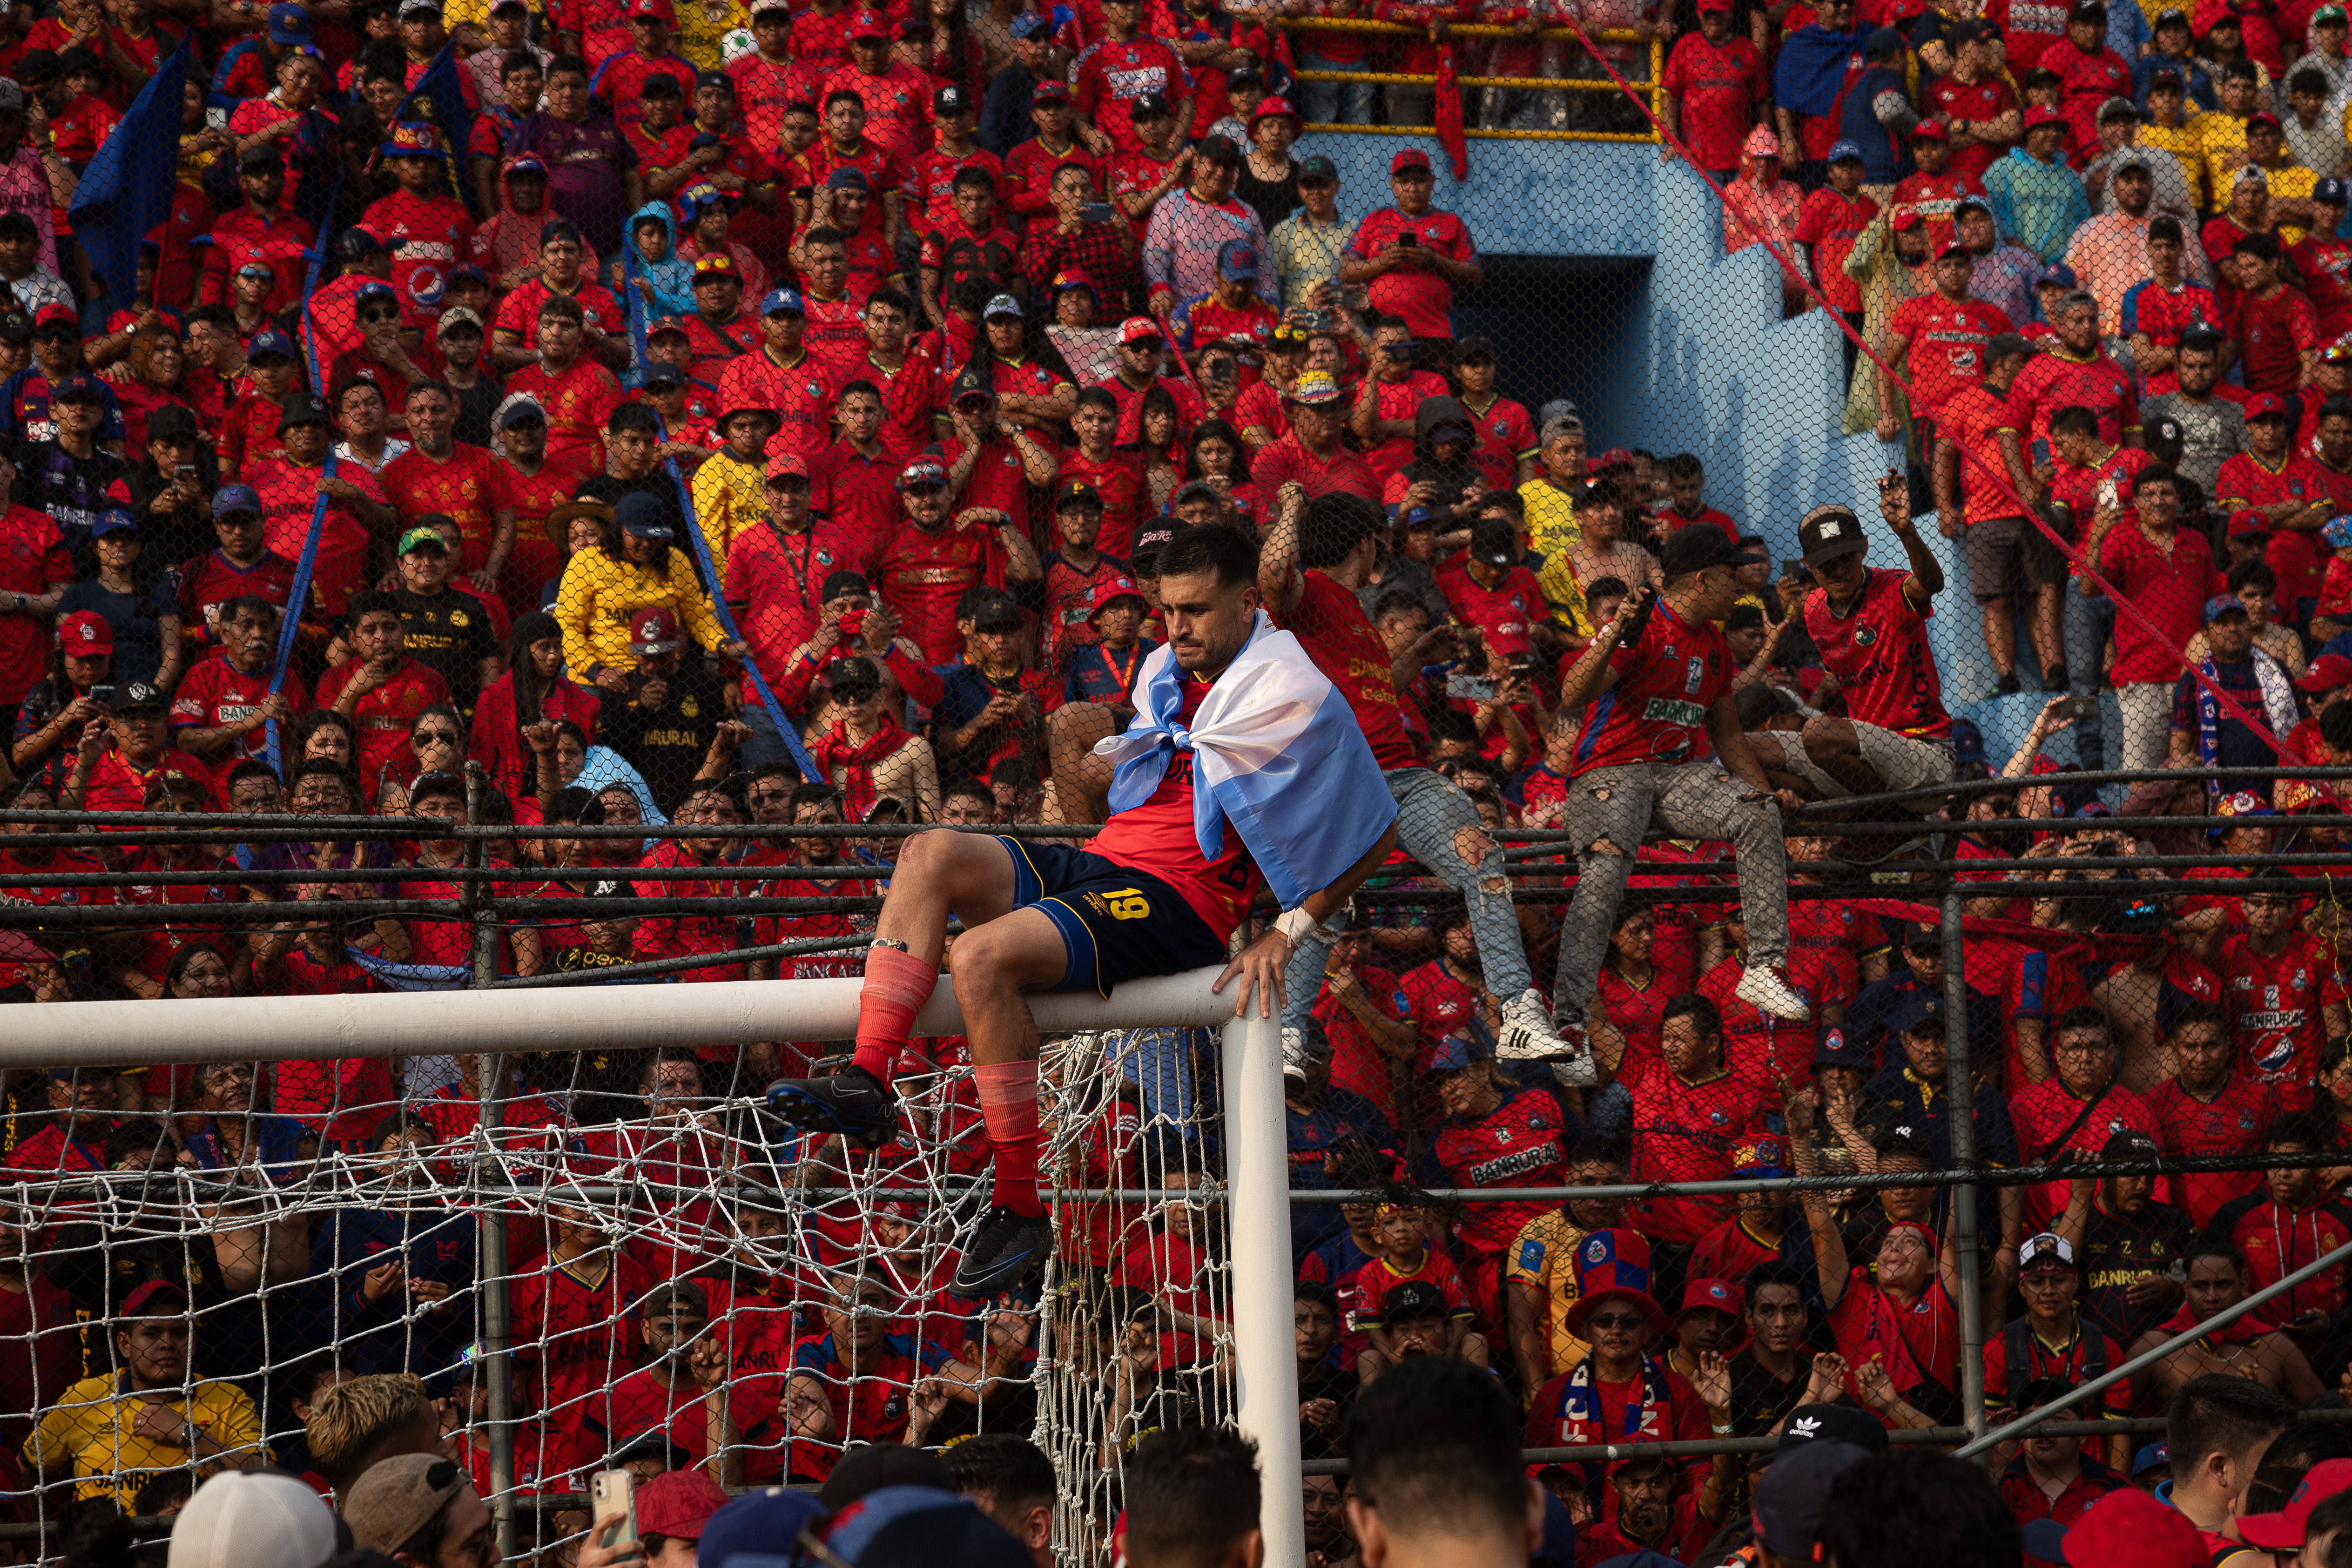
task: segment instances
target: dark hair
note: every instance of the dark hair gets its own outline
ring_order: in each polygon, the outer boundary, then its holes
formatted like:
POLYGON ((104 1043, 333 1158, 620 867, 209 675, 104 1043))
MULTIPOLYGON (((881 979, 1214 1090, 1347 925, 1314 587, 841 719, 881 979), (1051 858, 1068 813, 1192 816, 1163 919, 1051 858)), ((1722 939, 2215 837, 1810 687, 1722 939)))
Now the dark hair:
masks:
POLYGON ((1900 1562, 1912 1568, 2012 1568, 2024 1555, 2018 1521, 1983 1467, 1918 1448, 1890 1448, 1846 1469, 1832 1485, 1816 1539, 1827 1561, 1849 1568, 1900 1562))
POLYGON ((1096 407, 1105 409, 1116 414, 1118 411, 1117 400, 1108 389, 1100 386, 1089 386, 1080 390, 1076 395, 1075 408, 1096 407))
POLYGON ((1671 478, 1685 478, 1703 477, 1704 470, 1701 459, 1695 454, 1685 452, 1673 455, 1664 460, 1663 466, 1664 474, 1671 478))
POLYGON ((1518 1535, 1526 1515, 1528 1481, 1520 1455, 1517 1408, 1494 1375, 1452 1359, 1416 1356, 1394 1367, 1358 1397, 1345 1420, 1353 1495, 1365 1506, 1381 1511, 1386 1528, 1396 1534, 1415 1534, 1438 1528, 1456 1536, 1518 1535))
MULTIPOLYGON (((1187 447, 1186 477, 1198 478, 1203 476, 1197 454, 1202 443, 1210 439, 1223 439, 1234 454, 1234 463, 1231 477, 1235 485, 1250 480, 1250 455, 1237 430, 1226 420, 1213 416, 1204 419, 1191 434, 1187 447)), ((1087 389, 1104 392, 1108 396, 1107 389, 1087 389)), ((1079 401, 1085 401, 1083 392, 1079 401)))
POLYGON ((1158 564, 1161 579, 1205 571, 1213 573, 1221 588, 1234 591, 1255 582, 1258 556, 1258 543, 1237 529, 1219 527, 1184 528, 1159 554, 1158 564))
POLYGON ((2247 1378, 2224 1375, 2205 1375, 2190 1380, 2175 1396, 2167 1412, 2167 1439, 2175 1475, 2191 1474, 2211 1454, 2241 1455, 2284 1429, 2294 1416, 2295 1406, 2280 1392, 2247 1378))
POLYGON ((1034 1443, 1011 1433, 989 1432, 972 1436, 946 1448, 940 1456, 959 1492, 990 1498, 1001 1508, 1027 1508, 1042 1503, 1051 1505, 1057 1493, 1056 1475, 1051 1459, 1034 1443))
POLYGON ((1310 501, 1299 524, 1298 554, 1302 566, 1328 569, 1343 561, 1361 539, 1386 528, 1386 519, 1378 503, 1363 496, 1335 490, 1310 501))
POLYGON ((657 412, 648 403, 637 402, 623 403, 615 407, 608 416, 606 430, 610 433, 635 430, 659 436, 660 431, 660 419, 657 412))
MULTIPOLYGON (((353 595, 348 606, 345 622, 346 630, 354 632, 365 615, 380 612, 389 613, 400 620, 400 609, 398 601, 392 593, 379 590, 368 590, 353 595)), ((354 729, 353 739, 356 746, 357 737, 354 729)))
POLYGON ((2068 433, 2095 436, 2099 427, 2098 418, 2091 410, 2082 404, 2069 404, 2056 412, 2050 421, 2049 428, 2053 434, 2068 433))
POLYGON ((2195 1025, 2209 1024, 2223 1030, 2226 1036, 2230 1022, 2227 1012, 2220 1005, 2199 998, 2193 998, 2177 1005, 2166 1034, 2175 1034, 2185 1028, 2195 1025))
POLYGON ((2181 1251, 2180 1265, 2184 1273, 2198 1261, 2206 1258, 2219 1258, 2229 1263, 2243 1278, 2250 1270, 2250 1260, 2244 1249, 2225 1236, 2206 1230, 2193 1235, 2181 1251))
POLYGON ((2315 68, 2306 68, 2291 73, 2285 86, 2290 94, 2313 94, 2325 98, 2330 93, 2326 74, 2315 68))
POLYGON ((1255 1443, 1236 1432, 1222 1428, 1193 1427, 1158 1430, 1144 1437, 1129 1461, 1124 1479, 1129 1559, 1141 1568, 1167 1568, 1179 1564, 1207 1568, 1223 1559, 1232 1546, 1259 1526, 1262 1491, 1255 1443))
POLYGON ((1340 1311, 1338 1295, 1328 1285, 1318 1281, 1299 1280, 1294 1282, 1294 1301, 1311 1301, 1325 1307, 1336 1315, 1340 1311))
POLYGON ((1753 1305, 1761 1288, 1768 1286, 1787 1286, 1796 1290, 1801 1299, 1812 1291, 1812 1282, 1802 1269, 1785 1259, 1775 1258, 1759 1263, 1751 1268, 1741 1280, 1747 1303, 1753 1305))
POLYGON ((546 76, 551 78, 554 75, 569 73, 588 77, 592 74, 586 61, 581 57, 574 55, 557 55, 546 65, 546 76))
POLYGON ((181 982, 193 960, 200 955, 208 954, 233 968, 227 956, 217 945, 199 942, 183 946, 175 953, 165 975, 165 988, 168 993, 181 982))
POLYGON ((2232 247, 2232 257, 2250 255, 2274 262, 2280 259, 2284 252, 2275 235, 2260 232, 2254 232, 2242 235, 2232 247))
POLYGON ((600 793, 574 784, 557 792, 545 813, 548 825, 578 825, 595 826, 604 824, 605 815, 600 793))
POLYGON ((2352 703, 2337 703, 2330 706, 2321 714, 2319 726, 2322 740, 2339 750, 2352 751, 2352 703))
POLYGON ((2232 595, 2250 586, 2257 587, 2265 593, 2274 595, 2277 590, 2277 576, 2265 559, 2256 557, 2232 566, 2227 573, 2226 583, 2232 595))
POLYGON ((1611 1136, 1592 1134, 1581 1138, 1568 1150, 1568 1164, 1608 1163, 1622 1166, 1629 1165, 1629 1152, 1623 1141, 1611 1136))
POLYGON ((2080 1029, 2097 1029, 2104 1036, 2109 1033, 2109 1020, 2105 1012, 2095 1005, 2084 1003, 2070 1007, 2059 1015, 2051 1030, 2051 1038, 2054 1040, 2059 1034, 2080 1029))
POLYGON ((1383 592, 1373 604, 1370 619, 1375 625, 1392 615, 1417 611, 1426 613, 1427 607, 1418 595, 1402 589, 1393 589, 1383 592))
POLYGON ((1702 1037, 1719 1037, 1723 1028, 1720 1011, 1713 1002, 1696 991, 1686 991, 1668 1000, 1662 1010, 1661 1025, 1683 1018, 1693 1019, 1702 1037))
POLYGON ((2159 482, 2172 484, 2178 486, 2179 483, 2179 476, 2170 468, 2161 464, 2151 464, 2134 476, 2131 488, 2135 497, 2143 489, 2159 482))
POLYGON ((2333 1115, 2314 1108, 2283 1113, 2271 1121, 2263 1134, 2263 1148, 2269 1150, 2284 1144, 2294 1144, 2315 1152, 2336 1148, 2338 1136, 2333 1115))
POLYGON ((2260 1469, 2282 1469, 2301 1473, 2329 1458, 2352 1458, 2352 1428, 2339 1422, 2296 1417, 2274 1438, 2263 1454, 2260 1469))

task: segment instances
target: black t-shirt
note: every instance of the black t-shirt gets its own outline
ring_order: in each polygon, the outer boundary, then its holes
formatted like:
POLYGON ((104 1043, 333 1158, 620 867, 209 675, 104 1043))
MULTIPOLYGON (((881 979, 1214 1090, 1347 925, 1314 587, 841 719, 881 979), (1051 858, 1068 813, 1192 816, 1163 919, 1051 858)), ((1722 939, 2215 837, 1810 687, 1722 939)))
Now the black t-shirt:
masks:
POLYGON ((2168 1318, 2179 1304, 2177 1298, 2153 1307, 2135 1306, 2126 1300, 2126 1291, 2142 1272, 2168 1273, 2179 1268, 2192 1230, 2184 1211, 2150 1200, 2128 1218, 2111 1216, 2098 1201, 2094 1201, 2078 1253, 2083 1282, 2076 1306, 2083 1316, 2126 1349, 2135 1339, 2168 1318))
POLYGON ((457 390, 458 411, 453 436, 457 443, 486 448, 490 446, 494 434, 492 421, 495 412, 504 394, 501 383, 485 373, 470 387, 457 390))
POLYGON ((686 665, 667 678, 661 706, 651 710, 642 706, 634 689, 626 702, 608 695, 598 716, 598 742, 613 748, 640 771, 664 813, 673 813, 688 794, 720 722, 728 717, 723 683, 705 666, 686 665))
MULTIPOLYGON (((1360 1386, 1357 1373, 1326 1365, 1299 1378, 1298 1396, 1302 1405, 1315 1399, 1329 1399, 1336 1405, 1338 1419, 1344 1422, 1360 1386)), ((1335 1451, 1324 1428, 1301 1422, 1302 1458, 1335 1458, 1335 1451)))
POLYGON ((1801 1402, 1810 1382, 1813 1354, 1800 1346, 1793 1351, 1794 1372, 1786 1384, 1759 1363, 1750 1349, 1744 1349, 1730 1359, 1732 1427, 1737 1437, 1761 1437, 1801 1402))
POLYGON ((430 597, 402 588, 393 591, 404 626, 404 651, 407 656, 442 674, 462 709, 470 710, 478 695, 479 661, 497 653, 499 642, 478 600, 447 588, 430 597))
POLYGON ((100 514, 125 503, 109 493, 110 487, 123 481, 123 497, 128 497, 129 464, 100 446, 88 458, 79 458, 53 440, 27 444, 21 458, 18 493, 29 508, 50 515, 73 556, 78 576, 93 577, 97 564, 89 542, 89 528, 100 514))

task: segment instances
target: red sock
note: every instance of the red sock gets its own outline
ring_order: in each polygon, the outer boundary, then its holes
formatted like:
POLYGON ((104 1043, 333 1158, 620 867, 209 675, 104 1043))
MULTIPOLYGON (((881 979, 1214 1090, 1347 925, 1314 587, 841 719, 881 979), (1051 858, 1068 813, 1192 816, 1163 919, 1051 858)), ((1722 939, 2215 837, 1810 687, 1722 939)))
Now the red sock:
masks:
POLYGON ((940 976, 937 966, 894 948, 877 946, 868 948, 861 993, 854 1061, 886 1084, 891 1083, 900 1052, 911 1034, 916 1015, 933 992, 940 976))
POLYGON ((1042 1136, 1038 1112, 1039 1073, 1035 1061, 975 1065, 973 1070, 978 1094, 993 1151, 993 1187, 991 1202, 1025 1217, 1042 1217, 1045 1212, 1037 1188, 1042 1136))

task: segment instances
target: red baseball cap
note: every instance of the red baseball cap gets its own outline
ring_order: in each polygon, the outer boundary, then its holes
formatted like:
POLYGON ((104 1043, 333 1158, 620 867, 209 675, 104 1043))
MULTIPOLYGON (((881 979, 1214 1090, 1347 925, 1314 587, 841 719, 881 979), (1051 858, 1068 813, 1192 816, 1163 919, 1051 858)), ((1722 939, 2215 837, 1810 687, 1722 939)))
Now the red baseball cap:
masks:
POLYGON ((2272 530, 2264 514, 2259 508, 2246 507, 2233 513, 2228 520, 2227 538, 2265 537, 2272 530))
POLYGON ((2066 122, 2063 115, 2056 109, 2044 105, 2038 105, 2026 110, 2023 118, 2023 129, 2029 132, 2039 126, 2047 125, 2064 126, 2066 122))
POLYGON ((119 1311, 120 1317, 126 1320, 147 1314, 146 1310, 151 1303, 168 1297, 169 1304, 184 1312, 189 1305, 189 1296, 181 1285, 170 1280, 154 1279, 137 1286, 124 1299, 119 1311))
POLYGON ((626 14, 629 18, 648 18, 658 19, 667 25, 675 26, 676 15, 670 0, 630 0, 626 14))
POLYGON ((1392 177, 1409 170, 1432 171, 1431 160, 1426 152, 1417 148, 1408 148, 1396 152, 1391 160, 1391 173, 1392 177))
POLYGON ((1120 327, 1118 341, 1123 345, 1138 342, 1145 340, 1164 340, 1164 334, 1157 322, 1147 317, 1129 317, 1120 327))
POLYGON ((765 476, 770 483, 782 476, 796 476, 805 479, 808 476, 807 463, 798 451, 786 450, 772 454, 766 466, 765 476))
POLYGON ((2323 653, 2313 661, 2305 675, 2294 684, 2300 689, 2315 695, 2352 685, 2352 660, 2336 653, 2323 653))
POLYGON ((2336 1458, 2323 1461, 2305 1473, 2284 1509, 2277 1513, 2243 1515, 2239 1521, 2242 1539, 2255 1546, 2273 1551, 2295 1551, 2305 1544, 2307 1521, 2318 1503, 2352 1488, 2352 1459, 2336 1458))
POLYGON ((2242 411, 2242 416, 2247 421, 2267 416, 2285 417, 2286 408, 2284 399, 2278 394, 2264 392, 2255 394, 2246 400, 2242 411))
POLYGON ((640 611, 630 619, 630 633, 632 651, 640 656, 656 655, 675 651, 680 646, 678 623, 674 613, 666 607, 655 606, 640 611))
POLYGON ((1948 141, 1948 129, 1939 120, 1929 119, 1919 121, 1909 133, 1912 140, 1916 141, 1923 139, 1939 141, 1948 141))
MULTIPOLYGON (((2199 1530, 2176 1509, 2135 1488, 2123 1488, 2093 1503, 2056 1541, 2037 1538, 2058 1534, 2043 1527, 2055 1521, 2038 1521, 2028 1527, 2027 1549, 2039 1556, 2041 1548, 2056 1549, 2063 1541, 2063 1561, 2072 1568, 2200 1568, 2213 1558, 2199 1530)), ((2328 1464, 2352 1466, 2352 1461, 2336 1460, 2328 1464)), ((2295 1542, 2303 1538, 2298 1525, 2295 1542)))
POLYGON ((1892 228, 1899 233, 1924 225, 1927 220, 1916 206, 1906 204, 1897 205, 1894 210, 1890 222, 1892 228))
POLYGON ((638 1533, 698 1540, 712 1515, 730 1501, 726 1492, 700 1468, 667 1471, 646 1481, 634 1495, 634 1508, 638 1533))
POLYGON ((114 642, 110 623, 93 611, 79 611, 60 618, 55 625, 56 645, 68 656, 88 657, 114 652, 114 642))
POLYGON ((1737 1317, 1740 1312, 1741 1290, 1736 1283, 1719 1279, 1693 1279, 1686 1281, 1685 1296, 1677 1318, 1697 1310, 1711 1309, 1737 1317))
POLYGON ((1133 598, 1143 603, 1148 612, 1149 603, 1133 580, 1124 574, 1101 580, 1093 585, 1087 603, 1087 618, 1090 622, 1096 613, 1120 599, 1133 598))
POLYGON ((851 38, 871 37, 889 37, 891 30, 885 17, 879 13, 870 10, 861 10, 854 16, 846 32, 851 38))

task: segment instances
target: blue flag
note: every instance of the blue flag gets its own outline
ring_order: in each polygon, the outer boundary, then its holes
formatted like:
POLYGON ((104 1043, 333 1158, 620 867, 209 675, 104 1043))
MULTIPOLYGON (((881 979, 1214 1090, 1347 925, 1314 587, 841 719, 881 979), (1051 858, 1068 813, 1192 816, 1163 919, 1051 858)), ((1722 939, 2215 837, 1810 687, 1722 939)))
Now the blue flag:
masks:
POLYGON ((434 103, 442 131, 444 146, 457 173, 457 194, 462 201, 465 183, 463 173, 474 113, 467 106, 459 76, 460 68, 453 39, 437 54, 394 113, 394 122, 412 118, 412 106, 421 99, 434 103))
POLYGON ((177 183, 181 119, 190 44, 185 38, 161 65, 79 177, 68 214, 74 232, 116 308, 129 309, 135 298, 136 263, 142 238, 168 220, 177 183))

